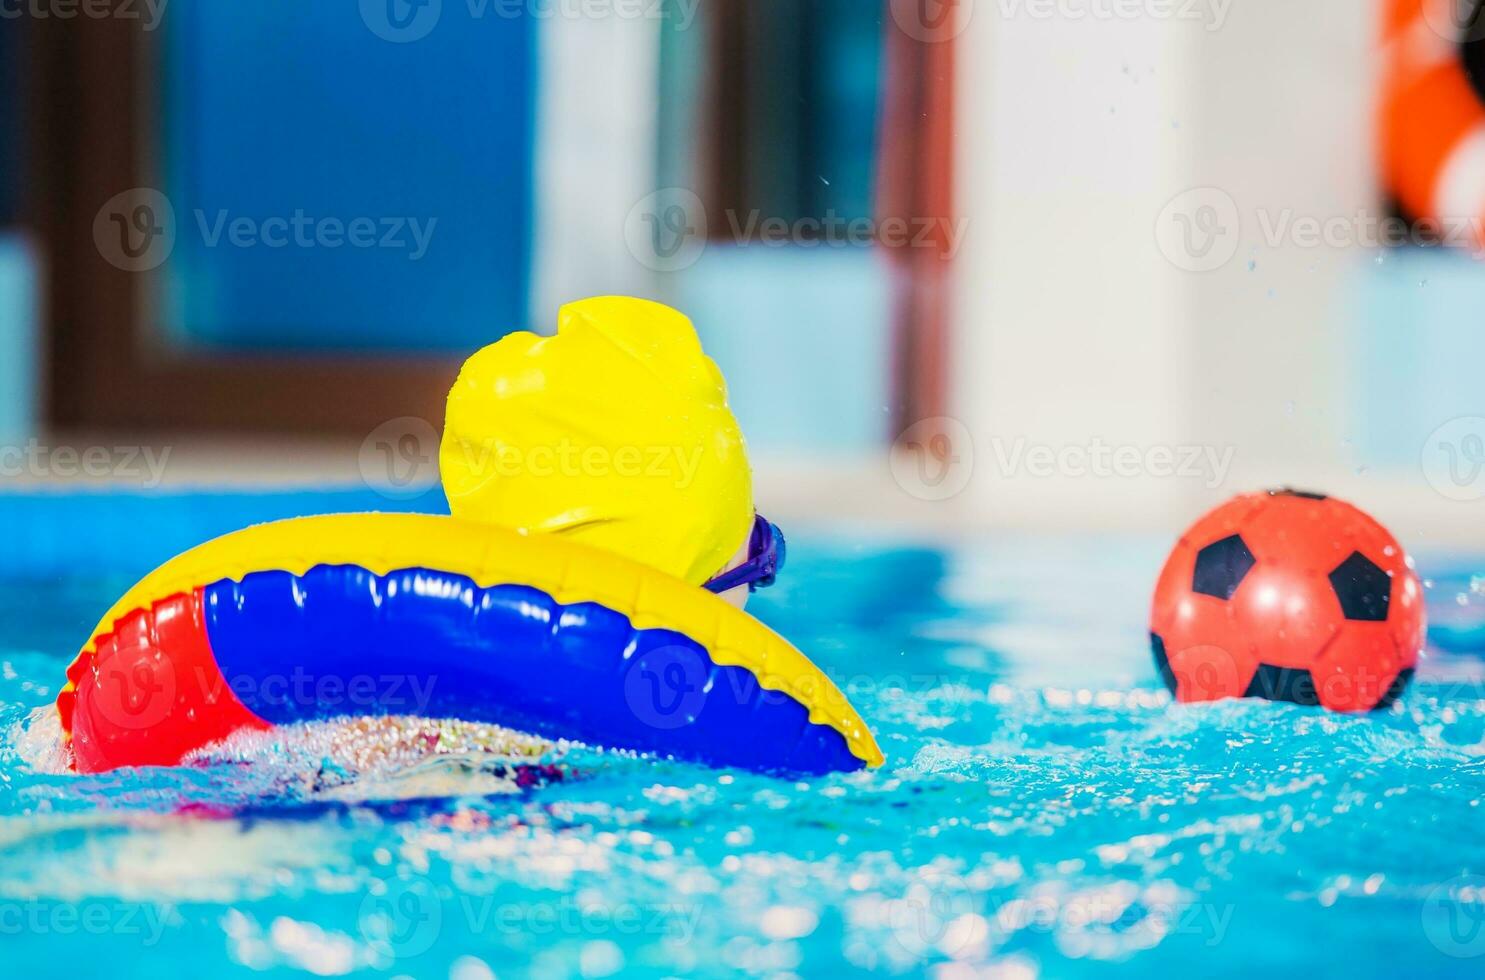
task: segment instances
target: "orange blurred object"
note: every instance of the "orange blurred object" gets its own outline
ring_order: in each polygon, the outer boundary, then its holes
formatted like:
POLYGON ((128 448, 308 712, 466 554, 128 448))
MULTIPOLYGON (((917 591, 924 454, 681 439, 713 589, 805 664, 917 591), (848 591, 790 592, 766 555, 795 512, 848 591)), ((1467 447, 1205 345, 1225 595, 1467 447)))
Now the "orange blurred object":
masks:
POLYGON ((1485 15, 1476 14, 1462 19, 1459 0, 1387 0, 1383 28, 1383 74, 1378 113, 1379 167, 1386 188, 1411 219, 1434 226, 1431 236, 1450 244, 1485 245, 1485 103, 1466 70, 1464 43, 1485 37, 1485 15))

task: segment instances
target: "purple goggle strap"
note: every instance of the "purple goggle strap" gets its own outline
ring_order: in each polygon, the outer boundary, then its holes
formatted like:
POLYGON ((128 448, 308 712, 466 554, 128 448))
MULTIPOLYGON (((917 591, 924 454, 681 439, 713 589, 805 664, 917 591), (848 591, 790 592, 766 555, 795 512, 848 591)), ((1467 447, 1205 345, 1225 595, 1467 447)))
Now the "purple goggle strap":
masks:
POLYGON ((778 571, 783 567, 786 555, 786 543, 782 532, 760 515, 756 515, 750 538, 747 560, 735 568, 718 575, 704 584, 704 588, 715 593, 721 593, 746 584, 751 592, 774 584, 778 571))

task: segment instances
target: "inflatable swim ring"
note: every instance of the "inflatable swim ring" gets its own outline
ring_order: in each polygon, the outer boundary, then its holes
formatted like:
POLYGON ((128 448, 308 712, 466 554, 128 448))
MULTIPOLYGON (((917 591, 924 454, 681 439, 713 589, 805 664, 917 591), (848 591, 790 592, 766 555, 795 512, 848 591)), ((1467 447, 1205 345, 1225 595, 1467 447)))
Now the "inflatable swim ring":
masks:
POLYGON ((190 753, 241 730, 345 716, 410 715, 493 723, 547 737, 764 772, 818 774, 880 765, 884 759, 869 730, 835 685, 798 650, 759 622, 708 591, 611 553, 552 536, 525 534, 450 517, 394 514, 352 514, 302 518, 247 528, 184 552, 141 580, 107 613, 70 667, 57 706, 75 769, 89 774, 124 766, 178 764, 190 753))
POLYGON ((1449 224, 1438 231, 1458 244, 1485 244, 1479 237, 1480 220, 1485 219, 1485 97, 1480 84, 1485 63, 1485 15, 1478 0, 1470 8, 1457 0, 1389 0, 1383 26, 1384 64, 1379 113, 1379 148, 1382 174, 1388 190, 1410 219, 1449 224), (1452 239, 1468 230, 1461 242, 1452 239))

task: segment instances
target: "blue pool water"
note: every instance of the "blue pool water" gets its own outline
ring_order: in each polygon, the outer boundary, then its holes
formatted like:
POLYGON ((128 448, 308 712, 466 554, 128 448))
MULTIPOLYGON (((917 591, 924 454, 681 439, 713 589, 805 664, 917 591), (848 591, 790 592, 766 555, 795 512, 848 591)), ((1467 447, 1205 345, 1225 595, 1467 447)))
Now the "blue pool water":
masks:
MULTIPOLYGON (((0 968, 4 976, 175 977, 353 975, 473 979, 493 976, 930 974, 938 977, 1249 976, 1266 970, 1322 976, 1480 975, 1485 964, 1485 719, 1478 561, 1423 560, 1440 637, 1404 702, 1382 716, 1350 717, 1255 701, 1177 708, 1155 683, 1145 636, 1145 603, 1166 542, 1146 539, 983 538, 946 549, 836 530, 794 529, 788 578, 749 607, 811 654, 850 694, 889 758, 880 771, 795 782, 560 746, 535 759, 488 751, 489 733, 461 732, 442 755, 346 752, 344 732, 306 731, 230 747, 199 767, 79 777, 53 772, 47 714, 66 663, 103 610, 138 570, 116 561, 58 572, 79 513, 56 502, 30 505, 29 553, 11 555, 0 597, 0 968)), ((212 503, 152 515, 161 536, 187 536, 220 517, 212 503)))

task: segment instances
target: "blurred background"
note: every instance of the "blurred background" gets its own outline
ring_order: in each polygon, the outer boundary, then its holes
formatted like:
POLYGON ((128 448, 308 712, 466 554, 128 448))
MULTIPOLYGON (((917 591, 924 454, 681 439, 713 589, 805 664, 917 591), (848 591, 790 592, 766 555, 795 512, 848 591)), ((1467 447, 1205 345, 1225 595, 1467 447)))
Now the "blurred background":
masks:
POLYGON ((370 0, 24 2, 0 13, 0 480, 9 487, 370 487, 414 507, 433 483, 443 398, 464 356, 512 329, 550 330, 561 302, 614 291, 661 299, 687 312, 726 374, 759 471, 760 500, 776 515, 885 523, 950 534, 967 526, 1173 530, 1221 497, 1257 486, 1288 483, 1350 496, 1419 548, 1485 543, 1484 305, 1485 99, 1479 0, 370 0))

